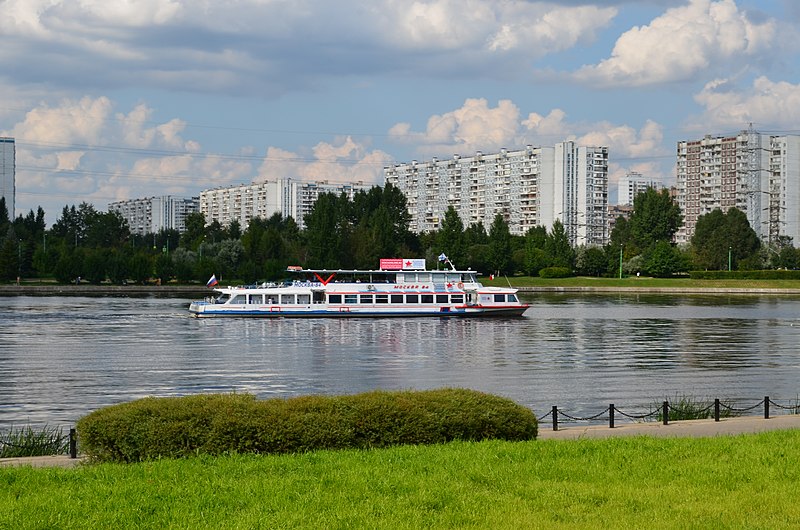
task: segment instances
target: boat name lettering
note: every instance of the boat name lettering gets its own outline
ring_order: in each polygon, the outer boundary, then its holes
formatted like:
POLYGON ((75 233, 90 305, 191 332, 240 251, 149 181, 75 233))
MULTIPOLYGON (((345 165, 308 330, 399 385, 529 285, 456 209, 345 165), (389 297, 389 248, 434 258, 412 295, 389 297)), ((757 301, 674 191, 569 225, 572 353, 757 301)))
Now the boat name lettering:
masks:
POLYGON ((395 285, 394 288, 397 289, 427 289, 430 287, 427 285, 395 285))
POLYGON ((324 285, 320 282, 306 281, 297 281, 293 283, 293 286, 300 287, 321 287, 324 285))

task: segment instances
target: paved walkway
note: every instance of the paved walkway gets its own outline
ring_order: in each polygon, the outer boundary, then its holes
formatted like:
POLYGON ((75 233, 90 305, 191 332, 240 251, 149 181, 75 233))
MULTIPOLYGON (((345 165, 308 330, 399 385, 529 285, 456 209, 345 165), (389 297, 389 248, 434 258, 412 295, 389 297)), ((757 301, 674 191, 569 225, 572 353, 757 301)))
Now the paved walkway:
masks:
MULTIPOLYGON (((800 429, 800 415, 783 415, 765 419, 757 416, 729 418, 716 422, 711 419, 680 421, 664 425, 658 422, 626 423, 618 424, 612 429, 606 425, 578 426, 561 427, 558 431, 553 431, 547 423, 541 422, 538 439, 543 440, 560 440, 593 439, 628 436, 671 437, 709 437, 725 435, 734 435, 779 430, 800 429)), ((83 457, 72 459, 65 455, 13 458, 0 458, 0 466, 21 466, 74 468, 87 460, 83 457)))
POLYGON ((539 423, 539 439, 546 440, 563 440, 587 438, 605 438, 623 436, 680 437, 711 437, 721 435, 732 435, 748 433, 756 433, 774 430, 800 429, 800 414, 774 416, 769 419, 757 416, 726 418, 716 422, 712 419, 678 421, 665 425, 659 422, 619 423, 612 429, 605 425, 581 426, 560 426, 558 431, 552 431, 552 425, 545 422, 539 423))

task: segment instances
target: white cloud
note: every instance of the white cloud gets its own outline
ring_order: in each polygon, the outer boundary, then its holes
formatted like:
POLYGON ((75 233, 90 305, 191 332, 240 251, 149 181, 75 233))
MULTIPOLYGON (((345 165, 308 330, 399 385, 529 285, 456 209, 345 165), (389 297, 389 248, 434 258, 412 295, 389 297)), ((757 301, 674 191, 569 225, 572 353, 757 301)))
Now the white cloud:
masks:
POLYGON ((783 128, 796 129, 800 119, 800 84, 794 84, 784 81, 775 82, 763 76, 755 79, 749 89, 741 90, 735 84, 725 79, 717 79, 706 84, 702 91, 695 96, 696 102, 705 108, 703 115, 693 121, 707 133, 716 130, 744 129, 751 123, 772 128, 783 128))
POLYGON ((0 71, 15 72, 16 82, 49 85, 67 84, 86 90, 97 86, 166 88, 206 92, 245 93, 266 96, 319 86, 320 81, 339 75, 358 75, 383 72, 422 73, 444 77, 468 74, 494 78, 498 75, 522 74, 531 63, 551 53, 569 49, 590 40, 618 14, 615 8, 589 5, 563 6, 546 2, 477 0, 392 0, 329 2, 322 0, 240 0, 236 1, 148 0, 133 2, 126 0, 6 0, 0 13, 0 71), (28 58, 36 57, 35 68, 28 58))
POLYGON ((688 5, 670 9, 647 25, 630 29, 619 37, 609 58, 596 65, 585 66, 574 73, 574 78, 585 83, 609 86, 640 86, 691 80, 710 71, 742 67, 770 53, 776 41, 777 23, 771 19, 758 23, 748 19, 746 13, 739 10, 734 0, 690 0, 688 5))
POLYGON ((285 178, 324 180, 331 182, 362 182, 366 184, 382 184, 383 168, 393 160, 388 154, 378 150, 369 151, 367 146, 348 137, 338 138, 332 143, 320 142, 305 153, 298 153, 275 147, 269 147, 258 172, 259 176, 256 180, 261 181, 285 178))
POLYGON ((413 132, 409 123, 398 123, 389 130, 390 138, 398 143, 415 144, 418 152, 423 155, 464 154, 479 150, 495 150, 514 143, 518 133, 519 123, 519 109, 509 100, 500 100, 496 108, 490 108, 486 99, 477 98, 466 100, 462 107, 453 111, 439 115, 434 115, 429 118, 425 132, 413 132))

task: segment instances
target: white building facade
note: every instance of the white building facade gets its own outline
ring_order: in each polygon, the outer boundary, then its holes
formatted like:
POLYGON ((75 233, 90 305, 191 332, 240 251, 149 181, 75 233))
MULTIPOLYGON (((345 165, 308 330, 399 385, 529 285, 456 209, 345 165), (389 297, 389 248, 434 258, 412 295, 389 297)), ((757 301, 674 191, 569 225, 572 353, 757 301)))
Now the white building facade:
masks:
POLYGON ((202 191, 199 198, 199 209, 204 214, 207 224, 216 221, 227 228, 234 219, 238 221, 242 229, 246 229, 251 219, 257 217, 266 219, 279 212, 284 218, 293 217, 300 228, 304 228, 304 217, 309 213, 321 193, 345 194, 351 200, 357 191, 367 191, 372 187, 361 182, 351 183, 334 183, 326 181, 307 181, 288 178, 274 180, 207 190, 202 191))
POLYGON ((15 142, 14 138, 4 137, 0 137, 0 197, 5 198, 5 203, 10 221, 15 218, 15 142))
POLYGON ((162 230, 174 229, 182 233, 186 230, 185 220, 189 213, 199 212, 199 198, 184 198, 169 196, 156 197, 144 198, 113 202, 108 205, 108 211, 118 212, 128 223, 131 233, 141 235, 160 232, 162 230))
POLYGON ((608 170, 608 148, 578 147, 572 142, 564 142, 552 147, 528 147, 520 150, 503 150, 493 154, 478 153, 470 158, 456 155, 451 159, 398 164, 384 168, 385 182, 400 189, 406 197, 411 218, 410 229, 416 233, 438 230, 448 207, 453 205, 465 226, 481 222, 488 229, 498 213, 504 217, 512 234, 523 235, 532 227, 541 225, 550 229, 556 220, 562 221, 573 245, 602 245, 607 242, 608 170))
POLYGON ((633 205, 634 198, 639 194, 645 191, 649 188, 660 190, 663 186, 660 180, 648 178, 637 172, 630 172, 620 178, 618 184, 618 205, 627 206, 633 205))
POLYGON ((791 237, 796 246, 800 241, 800 136, 772 136, 758 133, 751 128, 734 136, 722 137, 706 136, 700 140, 677 142, 677 201, 684 215, 684 225, 675 236, 678 242, 690 242, 698 218, 718 208, 725 212, 733 206, 743 211, 753 229, 765 243, 773 243, 784 237, 791 237))

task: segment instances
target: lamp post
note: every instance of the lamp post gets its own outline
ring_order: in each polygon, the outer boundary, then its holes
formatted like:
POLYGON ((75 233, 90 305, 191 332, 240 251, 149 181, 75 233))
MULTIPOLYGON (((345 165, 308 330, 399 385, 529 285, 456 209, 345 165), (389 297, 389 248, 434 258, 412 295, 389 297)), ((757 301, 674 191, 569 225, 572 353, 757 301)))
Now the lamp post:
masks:
POLYGON ((620 249, 619 260, 619 279, 622 279, 623 263, 623 248, 621 245, 620 249))
POLYGON ((733 247, 729 246, 728 259, 728 269, 729 273, 731 271, 732 257, 732 248, 733 247))

